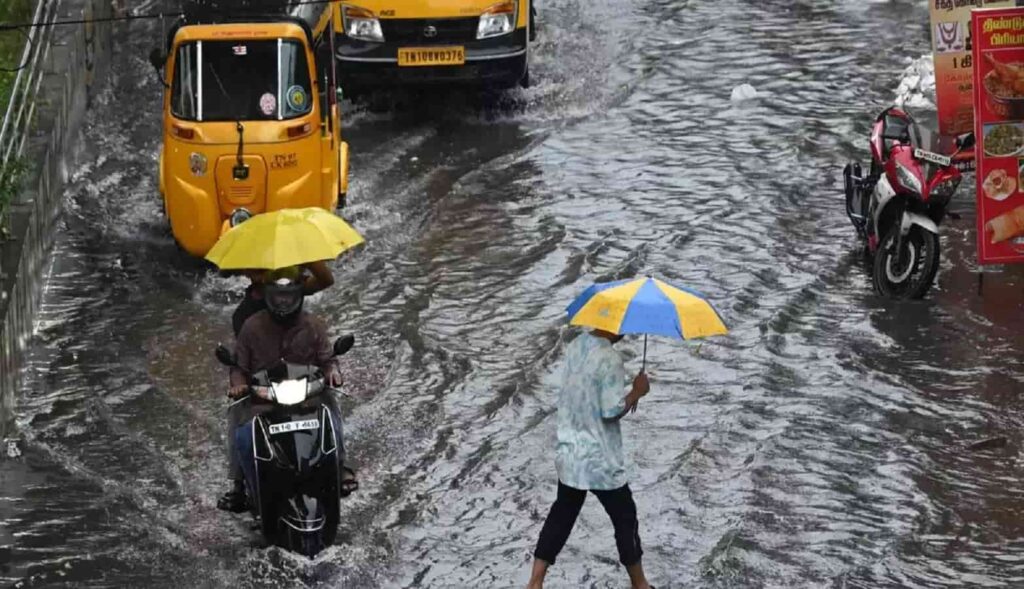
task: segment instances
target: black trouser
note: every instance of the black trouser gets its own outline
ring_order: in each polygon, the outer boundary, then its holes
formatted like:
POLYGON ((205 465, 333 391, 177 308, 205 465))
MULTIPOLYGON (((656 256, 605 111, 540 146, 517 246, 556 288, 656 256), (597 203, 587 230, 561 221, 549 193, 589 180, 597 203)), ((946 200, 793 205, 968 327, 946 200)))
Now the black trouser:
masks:
MULTIPOLYGON (((569 536, 585 500, 587 491, 567 486, 559 481, 556 501, 552 506, 540 534, 534 556, 550 564, 554 564, 556 557, 564 546, 569 536)), ((641 543, 639 537, 636 507, 629 487, 627 485, 613 490, 590 490, 595 494, 613 523, 620 562, 627 567, 639 563, 642 555, 641 543)))

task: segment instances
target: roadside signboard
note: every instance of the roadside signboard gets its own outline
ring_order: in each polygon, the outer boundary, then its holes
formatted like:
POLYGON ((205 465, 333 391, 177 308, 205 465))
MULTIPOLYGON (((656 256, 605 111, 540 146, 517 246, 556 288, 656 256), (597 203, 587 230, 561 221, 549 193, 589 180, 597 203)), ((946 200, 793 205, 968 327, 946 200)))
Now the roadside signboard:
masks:
POLYGON ((1024 176, 1024 8, 979 9, 972 13, 972 56, 974 75, 975 132, 977 140, 976 157, 978 252, 979 264, 1004 264, 1024 261, 1024 192, 1021 187, 1024 176))
POLYGON ((968 132, 974 127, 972 83, 973 77, 971 43, 971 9, 985 7, 1009 7, 1014 5, 1014 0, 930 0, 930 13, 937 109, 940 135, 955 135, 968 132))

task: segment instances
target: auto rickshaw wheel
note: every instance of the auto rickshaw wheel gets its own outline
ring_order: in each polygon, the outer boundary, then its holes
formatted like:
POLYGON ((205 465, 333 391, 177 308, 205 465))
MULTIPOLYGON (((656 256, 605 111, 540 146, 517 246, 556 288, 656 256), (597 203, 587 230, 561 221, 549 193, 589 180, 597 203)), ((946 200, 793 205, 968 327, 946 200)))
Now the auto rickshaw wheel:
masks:
POLYGON ((163 221, 163 227, 165 234, 171 236, 174 240, 176 244, 177 242, 174 236, 170 218, 167 211, 166 199, 162 194, 160 200, 161 206, 161 210, 163 221))

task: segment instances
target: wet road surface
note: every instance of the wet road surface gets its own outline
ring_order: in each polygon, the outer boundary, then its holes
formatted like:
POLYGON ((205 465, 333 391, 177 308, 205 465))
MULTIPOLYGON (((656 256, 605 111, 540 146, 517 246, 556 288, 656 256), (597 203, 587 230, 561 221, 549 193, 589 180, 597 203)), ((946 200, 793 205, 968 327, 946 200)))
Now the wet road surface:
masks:
MULTIPOLYGON (((344 213, 368 238, 368 248, 334 265, 338 284, 309 303, 338 333, 355 332, 359 344, 344 360, 348 445, 361 476, 362 490, 343 504, 342 542, 311 561, 258 547, 245 519, 215 510, 223 485, 223 370, 212 357, 215 344, 230 339, 229 316, 245 282, 221 277, 175 250, 160 213, 155 175, 159 136, 159 87, 145 58, 155 35, 152 25, 132 23, 116 52, 113 78, 90 112, 36 331, 10 427, 23 440, 23 457, 0 460, 0 583, 20 586, 283 587, 504 587, 525 585, 532 548, 554 493, 555 370, 573 332, 564 326, 563 307, 589 283, 649 273, 702 290, 722 311, 733 333, 702 345, 654 340, 648 358, 653 390, 624 426, 648 574, 658 587, 1018 587, 1024 585, 1019 393, 1022 389, 1021 273, 1010 269, 986 278, 984 297, 975 294, 973 190, 962 188, 953 207, 964 217, 945 226, 939 286, 924 301, 893 303, 873 295, 839 196, 841 167, 850 158, 865 158, 868 123, 891 100, 906 61, 928 51, 926 6, 921 2, 545 0, 532 68, 535 87, 484 99, 458 92, 396 97, 384 113, 348 106, 345 131, 354 156, 350 205, 344 213), (1008 447, 973 453, 964 446, 989 436, 1007 436, 1008 447), (732 103, 729 94, 742 82, 756 87, 758 98, 732 103)), ((623 587, 610 526, 596 501, 589 500, 550 579, 550 587, 623 587)), ((640 341, 628 341, 629 370, 639 369, 640 341)))

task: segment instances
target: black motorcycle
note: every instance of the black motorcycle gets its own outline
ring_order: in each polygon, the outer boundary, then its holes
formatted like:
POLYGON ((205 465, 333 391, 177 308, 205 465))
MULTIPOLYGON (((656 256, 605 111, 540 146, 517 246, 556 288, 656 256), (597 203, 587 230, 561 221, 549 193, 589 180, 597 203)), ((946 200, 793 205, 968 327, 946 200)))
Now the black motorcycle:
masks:
MULTIPOLYGON (((340 475, 338 465, 344 455, 341 423, 337 423, 329 410, 326 396, 329 392, 324 376, 313 366, 283 363, 252 375, 249 394, 253 402, 270 403, 270 410, 255 417, 238 431, 249 430, 250 440, 238 440, 247 445, 251 440, 252 460, 241 460, 251 511, 268 543, 312 558, 335 541, 339 519, 340 504, 339 499, 340 475)), ((353 336, 344 336, 334 343, 335 356, 345 354, 354 344, 353 336)), ((225 346, 217 346, 216 357, 226 366, 236 366, 234 355, 225 346)))

